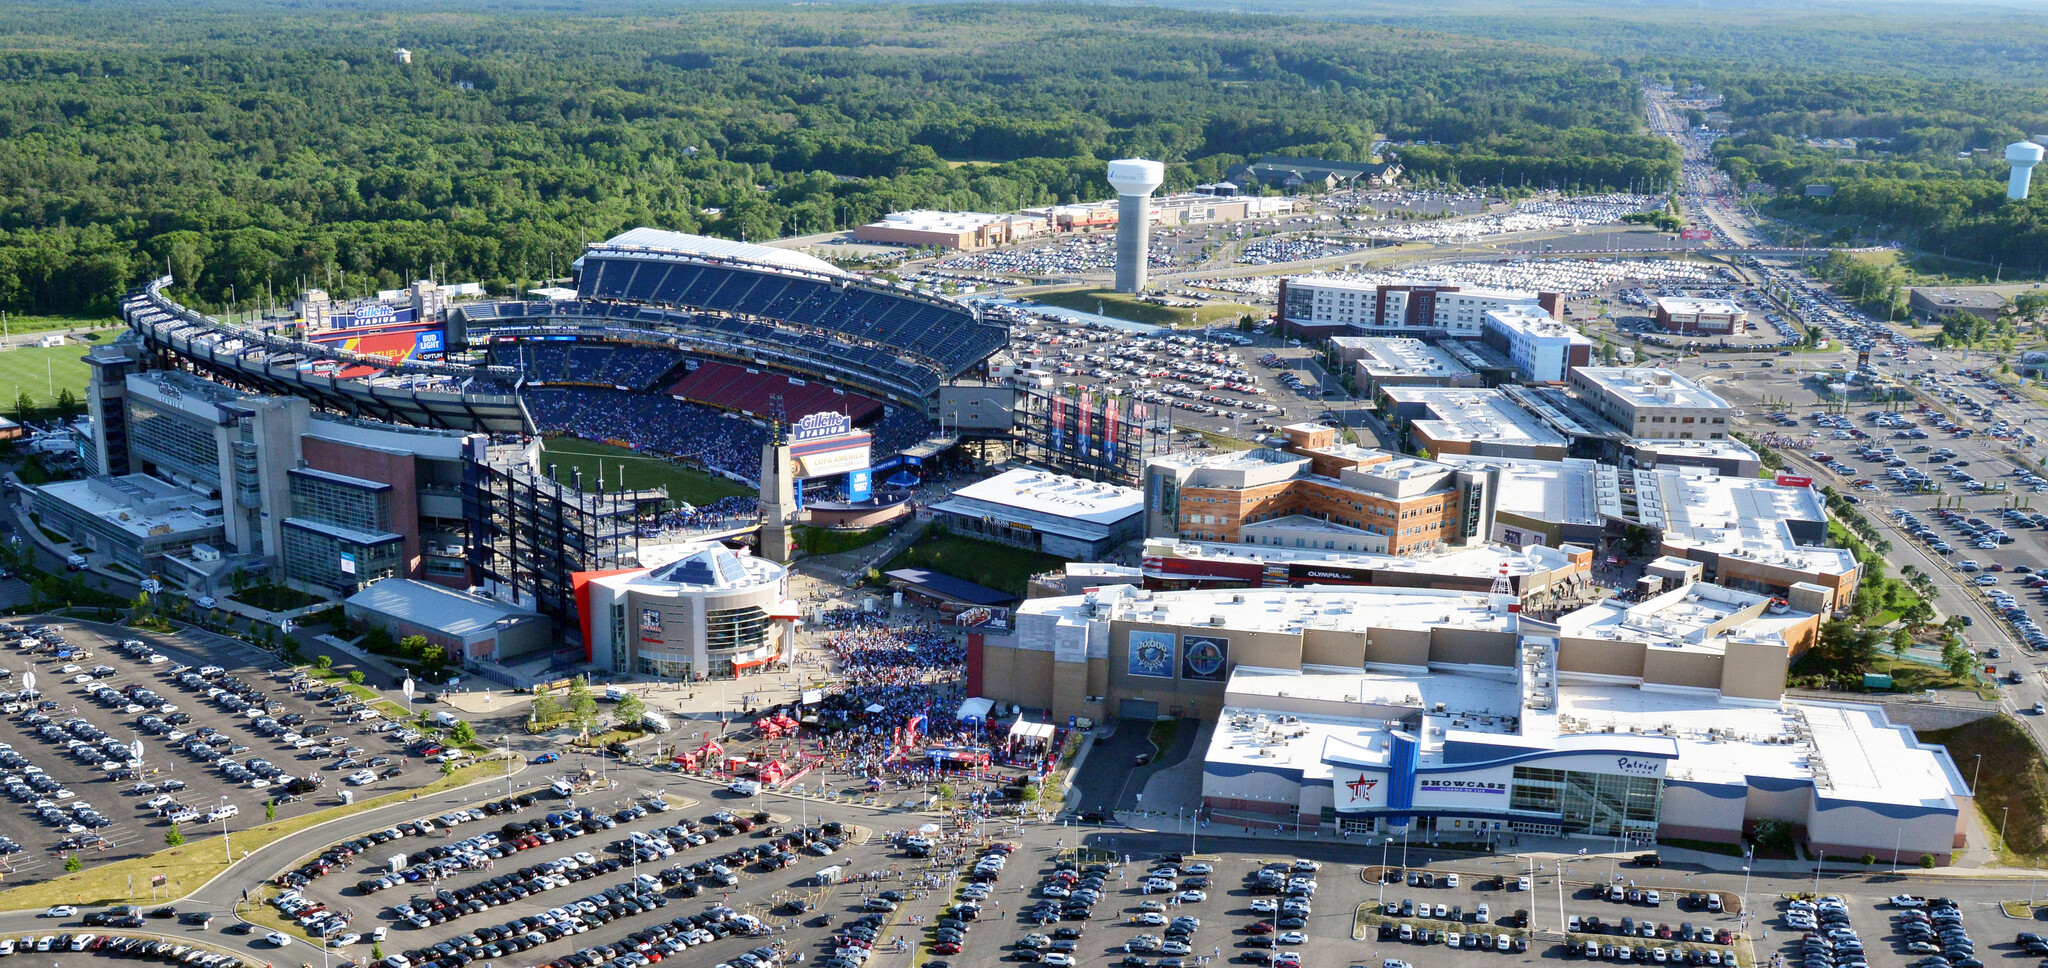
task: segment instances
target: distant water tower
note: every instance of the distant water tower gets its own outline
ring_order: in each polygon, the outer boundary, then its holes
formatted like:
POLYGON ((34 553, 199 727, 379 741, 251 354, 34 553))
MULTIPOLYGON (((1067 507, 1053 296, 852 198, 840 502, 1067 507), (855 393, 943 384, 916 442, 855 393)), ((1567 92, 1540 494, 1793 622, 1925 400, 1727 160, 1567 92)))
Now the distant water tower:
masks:
POLYGON ((1163 182, 1164 172, 1162 162, 1133 158, 1110 161, 1106 178, 1119 195, 1115 289, 1119 293, 1136 293, 1142 291, 1146 285, 1149 242, 1150 194, 1163 182))
POLYGON ((413 55, 409 49, 399 48, 393 51, 394 63, 398 65, 408 65, 412 63, 413 55))
POLYGON ((2005 158, 2012 166, 2007 197, 2013 200, 2023 200, 2029 197, 2031 170, 2044 159, 2044 147, 2033 142, 2023 141, 2008 145, 2005 151, 2005 158))

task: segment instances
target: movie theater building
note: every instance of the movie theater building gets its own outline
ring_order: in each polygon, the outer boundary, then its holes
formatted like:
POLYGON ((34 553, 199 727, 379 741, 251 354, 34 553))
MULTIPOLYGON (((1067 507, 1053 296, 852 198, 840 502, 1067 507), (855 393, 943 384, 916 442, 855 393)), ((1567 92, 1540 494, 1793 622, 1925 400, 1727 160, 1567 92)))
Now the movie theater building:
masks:
POLYGON ((1738 844, 1758 820, 1788 823, 1811 853, 1890 858, 1894 845, 1906 864, 1929 854, 1942 864, 1962 845, 1970 791, 1945 749, 1920 743, 1909 729, 1889 723, 1881 706, 1843 703, 1740 701, 1553 674, 1532 638, 1524 651, 1523 677, 1473 673, 1284 673, 1239 669, 1228 684, 1228 701, 1204 755, 1204 803, 1211 824, 1327 828, 1349 835, 1406 836, 1410 842, 1495 842, 1515 834, 1576 838, 1644 846, 1669 838, 1738 844))
MULTIPOLYGON (((676 679, 729 678, 746 669, 789 661, 794 651, 794 625, 801 612, 788 595, 788 570, 772 561, 731 550, 715 541, 675 547, 676 558, 656 566, 608 572, 577 572, 572 578, 588 660, 608 665, 613 671, 676 679)), ((659 550, 642 548, 642 559, 659 556, 659 550)))

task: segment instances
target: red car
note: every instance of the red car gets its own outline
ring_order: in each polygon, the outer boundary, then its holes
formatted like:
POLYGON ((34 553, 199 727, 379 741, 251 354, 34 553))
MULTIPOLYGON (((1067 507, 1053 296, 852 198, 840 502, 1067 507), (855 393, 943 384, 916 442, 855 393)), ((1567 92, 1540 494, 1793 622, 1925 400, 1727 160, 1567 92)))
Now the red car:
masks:
POLYGON ((951 941, 944 941, 934 945, 932 950, 935 954, 944 955, 955 955, 960 953, 962 949, 959 943, 951 941))
POLYGON ((1247 933, 1252 934, 1267 934, 1273 932, 1274 928, 1273 924, 1269 922, 1262 921, 1255 922, 1247 926, 1247 933))

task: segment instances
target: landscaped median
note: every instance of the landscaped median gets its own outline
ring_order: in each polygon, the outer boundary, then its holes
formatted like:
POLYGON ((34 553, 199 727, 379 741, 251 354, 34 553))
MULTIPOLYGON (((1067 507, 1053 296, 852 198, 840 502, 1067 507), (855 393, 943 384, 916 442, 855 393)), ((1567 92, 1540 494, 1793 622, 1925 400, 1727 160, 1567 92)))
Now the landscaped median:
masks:
MULTIPOLYGON (((139 892, 146 897, 155 877, 165 877, 165 887, 174 898, 188 895, 225 871, 231 865, 219 837, 189 840, 178 848, 96 866, 41 883, 0 891, 0 911, 40 909, 59 904, 86 905, 129 903, 139 892)), ((474 763, 419 789, 402 791, 229 833, 229 845, 240 858, 287 836, 334 819, 477 782, 501 780, 506 771, 501 759, 474 763)), ((256 881, 271 874, 265 871, 256 881)))

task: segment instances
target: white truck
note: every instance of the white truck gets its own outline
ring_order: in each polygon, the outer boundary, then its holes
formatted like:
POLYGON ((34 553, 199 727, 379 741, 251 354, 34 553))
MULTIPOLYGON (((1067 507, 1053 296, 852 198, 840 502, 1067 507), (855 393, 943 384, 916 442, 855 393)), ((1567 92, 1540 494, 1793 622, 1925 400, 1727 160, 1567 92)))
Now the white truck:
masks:
POLYGON ((434 713, 431 719, 434 724, 440 727, 447 728, 451 727, 460 721, 458 717, 451 713, 444 711, 434 713))
POLYGON ((658 713, 650 711, 642 715, 641 722, 648 730, 659 733, 665 733, 673 729, 673 724, 668 718, 658 713))

